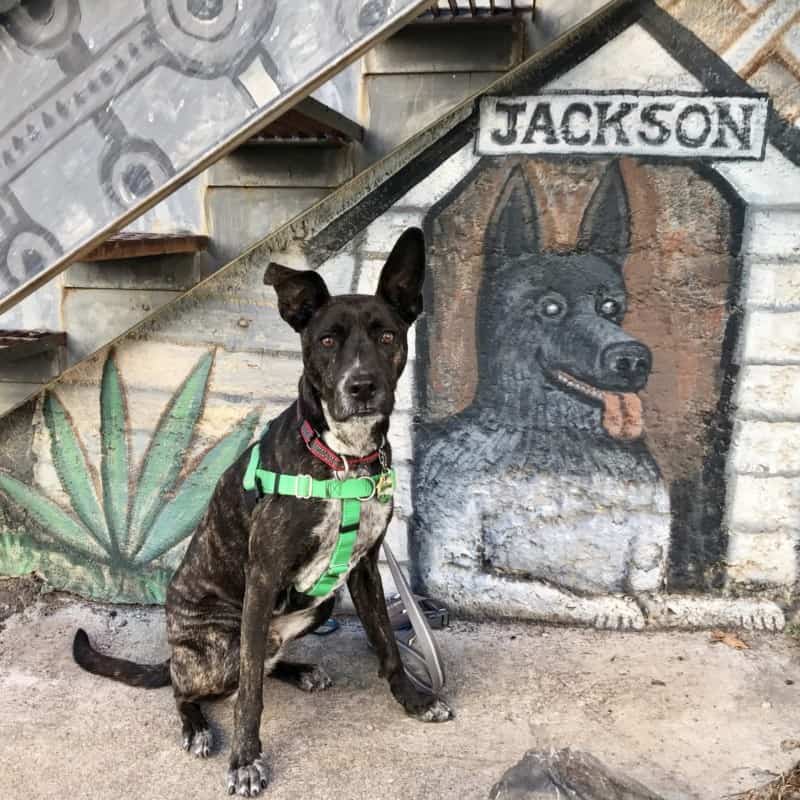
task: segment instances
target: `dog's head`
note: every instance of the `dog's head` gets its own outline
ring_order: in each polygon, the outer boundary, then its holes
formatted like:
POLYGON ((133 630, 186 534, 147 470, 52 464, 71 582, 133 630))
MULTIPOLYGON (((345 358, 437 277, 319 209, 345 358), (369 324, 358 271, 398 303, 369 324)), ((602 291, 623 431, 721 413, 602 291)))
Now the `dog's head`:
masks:
POLYGON ((358 419, 366 425, 386 420, 393 410, 395 388, 407 361, 407 331, 421 311, 425 261, 425 248, 422 230, 411 227, 399 237, 382 270, 376 294, 331 296, 321 276, 315 270, 297 271, 272 262, 268 267, 263 281, 276 289, 280 315, 301 337, 305 380, 314 392, 330 424, 358 419))
POLYGON ((481 377, 502 385, 503 376, 516 375, 521 384, 543 378, 552 386, 578 397, 584 402, 602 405, 604 430, 615 438, 635 438, 642 433, 641 403, 636 393, 646 385, 652 362, 650 350, 621 329, 627 301, 622 269, 629 245, 629 214, 624 186, 617 162, 611 162, 583 215, 576 249, 568 253, 545 252, 541 247, 534 196, 521 168, 513 170, 501 194, 487 232, 486 245, 488 279, 482 289, 480 316, 481 377))

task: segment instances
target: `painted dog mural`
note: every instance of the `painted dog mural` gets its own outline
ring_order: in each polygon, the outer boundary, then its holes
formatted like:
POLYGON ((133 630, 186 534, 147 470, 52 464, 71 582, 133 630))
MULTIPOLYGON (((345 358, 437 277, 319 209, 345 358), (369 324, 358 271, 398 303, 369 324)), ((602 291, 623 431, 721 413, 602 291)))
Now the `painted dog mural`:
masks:
POLYGON ((628 203, 618 163, 610 162, 583 214, 577 241, 566 253, 542 250, 536 202, 528 180, 520 165, 512 166, 497 199, 484 236, 484 274, 477 301, 476 328, 478 380, 472 405, 421 434, 414 489, 420 574, 427 590, 453 598, 465 609, 491 607, 492 592, 514 599, 517 614, 534 613, 572 618, 571 605, 559 594, 607 595, 595 602, 584 596, 578 602, 573 616, 600 624, 634 624, 625 602, 608 594, 650 592, 663 588, 670 537, 669 497, 657 465, 643 439, 642 403, 637 393, 645 387, 653 364, 650 349, 621 328, 628 300, 622 271, 629 245, 628 203))

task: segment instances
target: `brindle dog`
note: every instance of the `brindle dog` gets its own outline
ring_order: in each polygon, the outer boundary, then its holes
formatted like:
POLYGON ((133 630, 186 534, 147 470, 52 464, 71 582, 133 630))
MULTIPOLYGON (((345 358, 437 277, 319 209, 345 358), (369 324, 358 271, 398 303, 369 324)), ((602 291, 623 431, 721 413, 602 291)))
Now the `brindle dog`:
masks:
MULTIPOLYGON (((259 736, 265 672, 311 692, 332 685, 319 666, 280 660, 283 644, 308 632, 327 619, 334 605, 333 591, 323 598, 305 594, 326 569, 338 535, 340 502, 268 494, 255 505, 243 490, 243 476, 251 454, 249 448, 223 475, 167 591, 166 613, 171 659, 159 665, 142 665, 97 653, 81 629, 75 636, 74 657, 83 669, 146 689, 172 684, 183 729, 183 747, 201 758, 211 753, 211 732, 199 702, 238 692, 227 786, 229 794, 255 796, 267 785, 269 772, 259 736)), ((314 271, 298 271, 270 263, 263 281, 275 287, 281 316, 301 335, 303 364, 298 400, 271 423, 260 443, 262 467, 283 474, 308 474, 317 479, 334 478, 332 468, 311 453, 299 431, 299 418, 308 420, 331 450, 359 458, 380 449, 384 463, 392 457, 386 438, 397 383, 407 360, 407 330, 421 311, 425 261, 423 232, 413 227, 400 236, 382 271, 376 295, 330 296, 323 279, 314 271)), ((361 523, 346 579, 351 596, 393 695, 408 713, 424 721, 445 721, 453 716, 444 700, 417 691, 405 673, 389 621, 378 565, 378 552, 391 516, 391 505, 374 498, 362 503, 361 523)), ((351 475, 375 475, 381 468, 378 459, 352 468, 351 475)))

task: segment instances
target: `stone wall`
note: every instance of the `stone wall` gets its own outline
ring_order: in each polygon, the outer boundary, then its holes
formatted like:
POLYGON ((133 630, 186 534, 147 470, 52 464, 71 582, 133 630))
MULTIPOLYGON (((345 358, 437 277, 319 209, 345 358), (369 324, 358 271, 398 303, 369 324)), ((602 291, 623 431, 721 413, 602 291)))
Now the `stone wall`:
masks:
MULTIPOLYGON (((513 136, 484 113, 490 102, 466 104, 176 301, 4 422, 0 432, 21 456, 1 469, 3 570, 15 575, 35 568, 55 583, 91 596, 157 600, 223 463, 292 399, 301 366, 297 337, 278 317, 273 291, 261 281, 268 260, 319 270, 333 292, 373 291, 384 260, 400 232, 415 224, 426 232, 429 260, 425 315, 419 320, 391 431, 401 487, 389 539, 416 581, 461 612, 610 626, 737 624, 779 629, 796 598, 799 519, 794 441, 799 423, 796 268, 800 265, 800 132, 781 101, 772 108, 734 70, 730 42, 703 44, 702 25, 721 24, 732 3, 713 3, 701 21, 677 21, 691 4, 628 4, 601 17, 492 86, 486 96, 526 108, 524 127, 513 136), (556 95, 587 107, 579 113, 602 128, 576 129, 542 105, 556 95), (652 143, 664 128, 681 146, 660 151, 652 143), (497 129, 500 151, 482 155, 480 141, 497 129), (665 105, 653 122, 638 114, 655 104, 665 105)), ((797 18, 753 3, 735 8, 748 49, 774 52, 797 18)))

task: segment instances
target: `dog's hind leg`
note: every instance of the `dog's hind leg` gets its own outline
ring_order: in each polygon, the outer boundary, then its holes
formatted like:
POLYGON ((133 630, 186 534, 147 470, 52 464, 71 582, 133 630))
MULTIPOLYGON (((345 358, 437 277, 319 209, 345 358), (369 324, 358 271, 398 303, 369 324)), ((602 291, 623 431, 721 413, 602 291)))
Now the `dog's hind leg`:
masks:
POLYGON ((188 701, 176 696, 177 707, 182 723, 182 748, 200 758, 206 758, 210 755, 213 739, 208 722, 198 703, 188 701))
POLYGON ((172 659, 170 665, 177 709, 182 723, 182 748, 200 758, 209 757, 213 746, 213 738, 209 724, 199 704, 202 701, 209 701, 229 695, 237 689, 239 674, 239 644, 238 635, 207 630, 203 636, 185 644, 173 644, 172 659))

